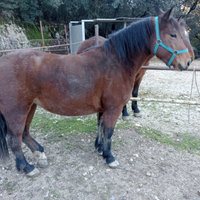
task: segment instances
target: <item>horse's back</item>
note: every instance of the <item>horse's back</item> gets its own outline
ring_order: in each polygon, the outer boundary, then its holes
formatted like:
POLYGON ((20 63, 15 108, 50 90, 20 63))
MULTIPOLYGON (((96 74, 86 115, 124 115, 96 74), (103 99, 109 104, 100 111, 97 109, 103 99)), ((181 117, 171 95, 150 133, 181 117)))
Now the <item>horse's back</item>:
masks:
MULTIPOLYGON (((97 45, 96 42, 96 36, 94 36, 90 38, 82 42, 82 43, 79 47, 77 51, 77 54, 79 54, 85 51, 86 49, 94 46, 97 45)), ((101 37, 103 36, 98 36, 98 44, 102 44, 106 39, 107 38, 101 37)))

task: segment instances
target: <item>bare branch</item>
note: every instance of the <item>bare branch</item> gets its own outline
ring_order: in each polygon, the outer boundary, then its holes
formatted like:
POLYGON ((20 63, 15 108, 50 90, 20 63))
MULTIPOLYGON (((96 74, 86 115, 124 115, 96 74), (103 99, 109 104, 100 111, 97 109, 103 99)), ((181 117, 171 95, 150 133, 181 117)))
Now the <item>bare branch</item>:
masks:
POLYGON ((200 1, 200 0, 196 0, 192 5, 190 8, 190 9, 187 14, 188 15, 194 10, 195 10, 197 5, 200 1))

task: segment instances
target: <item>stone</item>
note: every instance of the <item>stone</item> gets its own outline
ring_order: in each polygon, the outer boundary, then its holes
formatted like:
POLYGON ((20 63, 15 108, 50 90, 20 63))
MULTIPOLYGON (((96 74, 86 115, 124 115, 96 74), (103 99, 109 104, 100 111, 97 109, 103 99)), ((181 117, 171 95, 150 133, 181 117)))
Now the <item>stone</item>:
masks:
POLYGON ((30 46, 29 39, 28 41, 27 37, 23 31, 23 29, 15 24, 9 23, 11 24, 0 25, 0 48, 1 50, 18 49, 25 48, 29 48, 30 46))
POLYGON ((140 188, 144 187, 142 186, 144 185, 140 183, 138 186, 140 188))
POLYGON ((160 199, 156 196, 155 195, 155 200, 159 200, 160 199))
POLYGON ((149 171, 148 173, 147 171, 146 176, 150 177, 152 175, 149 171))
POLYGON ((93 170, 95 168, 93 166, 89 166, 89 171, 93 170))

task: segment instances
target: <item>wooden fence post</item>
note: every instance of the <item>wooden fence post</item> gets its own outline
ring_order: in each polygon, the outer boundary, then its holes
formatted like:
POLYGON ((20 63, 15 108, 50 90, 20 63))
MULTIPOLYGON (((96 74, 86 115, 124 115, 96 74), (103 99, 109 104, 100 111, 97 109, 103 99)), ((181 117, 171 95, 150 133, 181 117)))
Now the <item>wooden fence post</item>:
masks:
MULTIPOLYGON (((68 45, 67 32, 66 25, 64 25, 65 36, 66 40, 66 45, 67 43, 68 45)), ((69 54, 69 46, 67 45, 67 54, 69 54)))
POLYGON ((43 33, 42 22, 40 20, 40 28, 41 32, 42 40, 43 52, 45 49, 44 40, 43 33))
POLYGON ((95 37, 96 45, 99 45, 98 37, 99 35, 99 27, 96 23, 95 28, 95 37))

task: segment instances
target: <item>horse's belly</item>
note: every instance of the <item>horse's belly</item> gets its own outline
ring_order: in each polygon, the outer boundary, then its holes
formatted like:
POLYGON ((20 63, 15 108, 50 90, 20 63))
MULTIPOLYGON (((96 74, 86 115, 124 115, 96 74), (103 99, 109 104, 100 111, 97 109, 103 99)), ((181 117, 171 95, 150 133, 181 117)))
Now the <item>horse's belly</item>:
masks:
POLYGON ((77 100, 79 99, 69 99, 71 98, 65 99, 67 98, 60 99, 59 97, 59 99, 55 97, 56 98, 51 98, 44 100, 36 99, 34 103, 42 107, 46 110, 53 113, 61 115, 70 116, 74 116, 87 115, 99 112, 101 111, 100 103, 100 99, 96 98, 84 98, 77 100))

